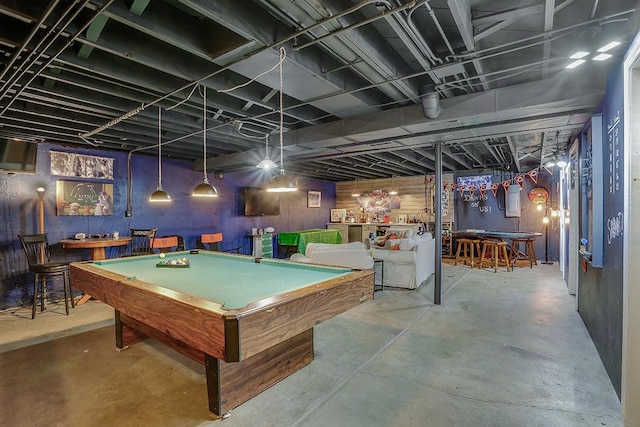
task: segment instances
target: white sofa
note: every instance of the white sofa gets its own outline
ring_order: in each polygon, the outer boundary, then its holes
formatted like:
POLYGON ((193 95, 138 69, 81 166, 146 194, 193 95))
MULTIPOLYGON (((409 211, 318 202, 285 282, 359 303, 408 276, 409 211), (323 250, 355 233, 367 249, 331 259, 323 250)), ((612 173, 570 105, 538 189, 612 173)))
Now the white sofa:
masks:
POLYGON ((305 255, 297 253, 291 255, 290 260, 295 262, 312 263, 353 268, 362 269, 369 269, 373 268, 373 259, 367 250, 364 244, 360 242, 353 242, 345 244, 308 243, 305 250, 305 255))
MULTIPOLYGON (((384 267, 383 284, 385 288, 392 287, 411 289, 416 289, 430 277, 435 271, 435 240, 429 232, 421 235, 397 239, 379 239, 380 245, 384 240, 384 248, 373 244, 371 252, 375 259, 383 260, 384 267)), ((394 232, 390 229, 386 235, 394 232)))

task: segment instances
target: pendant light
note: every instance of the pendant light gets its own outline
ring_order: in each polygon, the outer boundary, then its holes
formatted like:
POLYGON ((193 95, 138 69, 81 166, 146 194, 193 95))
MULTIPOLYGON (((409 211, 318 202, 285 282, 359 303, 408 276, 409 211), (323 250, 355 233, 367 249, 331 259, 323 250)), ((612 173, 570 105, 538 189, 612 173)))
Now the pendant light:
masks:
POLYGON ((276 168, 278 165, 269 158, 268 140, 269 134, 265 135, 265 153, 266 153, 265 157, 260 163, 256 165, 256 167, 267 170, 269 169, 276 168))
POLYGON ((157 190, 152 193, 149 199, 150 202, 170 202, 171 198, 169 194, 162 189, 162 180, 161 157, 162 142, 161 127, 161 107, 158 107, 158 185, 157 190))
POLYGON ((393 175, 392 178, 392 183, 391 190, 387 193, 390 195, 397 195, 398 193, 398 192, 395 186, 395 180, 393 175))
POLYGON ((360 194, 357 190, 357 179, 358 178, 354 179, 354 190, 352 194, 350 195, 353 197, 359 197, 360 195, 360 194))
POLYGON ((282 46, 280 49, 280 61, 279 65, 280 79, 280 112, 279 129, 280 157, 280 174, 272 178, 267 185, 266 190, 268 192, 292 192, 297 191, 297 184, 293 179, 285 174, 284 166, 283 143, 283 77, 282 66, 286 52, 282 46))
POLYGON ((218 192, 216 188, 209 183, 207 175, 207 154, 206 150, 207 146, 206 144, 207 122, 207 89, 206 85, 203 85, 204 89, 203 98, 203 181, 193 189, 192 196, 199 197, 218 197, 218 192))

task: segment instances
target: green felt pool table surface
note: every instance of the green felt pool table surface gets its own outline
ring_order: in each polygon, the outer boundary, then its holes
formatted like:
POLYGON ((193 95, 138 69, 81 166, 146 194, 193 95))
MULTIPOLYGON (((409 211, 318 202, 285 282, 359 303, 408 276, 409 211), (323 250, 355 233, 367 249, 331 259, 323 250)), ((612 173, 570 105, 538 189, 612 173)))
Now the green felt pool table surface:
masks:
POLYGON ((276 295, 282 294, 351 273, 350 269, 299 264, 281 260, 261 259, 259 263, 250 257, 241 257, 218 252, 201 251, 198 255, 187 252, 178 252, 167 254, 162 260, 158 255, 115 259, 93 262, 96 266, 129 279, 137 280, 218 303, 224 309, 239 309, 253 302, 276 295), (189 267, 156 267, 161 261, 186 258, 189 262, 189 267))

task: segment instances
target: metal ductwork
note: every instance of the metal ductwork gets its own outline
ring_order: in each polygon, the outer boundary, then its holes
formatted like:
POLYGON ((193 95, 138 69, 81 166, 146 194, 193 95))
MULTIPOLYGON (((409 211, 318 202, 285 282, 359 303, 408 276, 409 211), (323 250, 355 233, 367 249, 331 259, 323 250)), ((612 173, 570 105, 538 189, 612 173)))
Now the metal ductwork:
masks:
POLYGON ((422 92, 421 96, 423 113, 427 118, 431 119, 435 119, 439 117, 442 113, 442 109, 440 105, 440 98, 439 94, 435 89, 435 85, 427 85, 422 88, 422 92))

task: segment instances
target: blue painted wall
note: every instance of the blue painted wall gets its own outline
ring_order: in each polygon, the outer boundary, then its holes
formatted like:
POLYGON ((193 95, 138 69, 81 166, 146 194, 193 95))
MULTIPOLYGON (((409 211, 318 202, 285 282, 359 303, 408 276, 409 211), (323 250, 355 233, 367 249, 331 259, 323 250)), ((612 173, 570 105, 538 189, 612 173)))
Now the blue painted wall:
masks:
MULTIPOLYGON (((158 235, 178 234, 184 236, 187 248, 194 248, 199 235, 205 232, 223 232, 225 241, 223 247, 242 246, 242 253, 251 254, 250 240, 246 237, 253 227, 258 228, 274 227, 276 232, 325 227, 330 217, 330 209, 335 207, 335 183, 302 178, 298 180, 299 192, 281 195, 281 208, 279 216, 249 217, 243 215, 242 187, 262 187, 273 174, 258 169, 245 173, 231 173, 217 179, 209 173, 210 182, 217 187, 220 196, 216 199, 201 199, 190 196, 192 188, 202 180, 202 173, 193 171, 191 162, 168 160, 162 161, 163 189, 171 195, 173 202, 169 204, 153 204, 148 202, 148 197, 157 187, 157 158, 152 155, 136 154, 131 157, 132 183, 131 217, 125 217, 127 202, 127 153, 94 149, 79 149, 41 143, 38 148, 37 171, 34 175, 0 173, 0 216, 2 224, 0 231, 0 309, 18 306, 30 299, 32 279, 27 273, 27 263, 16 235, 38 233, 38 201, 36 187, 45 187, 45 227, 55 260, 75 261, 88 258, 89 254, 87 250, 65 250, 55 243, 80 232, 91 234, 117 231, 127 236, 129 228, 158 228, 158 235), (70 152, 114 158, 114 181, 102 181, 114 184, 114 216, 56 216, 55 211, 55 182, 59 179, 70 180, 74 178, 51 176, 49 150, 70 152), (321 208, 307 208, 307 190, 322 191, 321 208)), ((109 252, 112 256, 117 254, 117 248, 109 252)))

